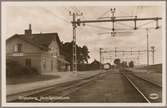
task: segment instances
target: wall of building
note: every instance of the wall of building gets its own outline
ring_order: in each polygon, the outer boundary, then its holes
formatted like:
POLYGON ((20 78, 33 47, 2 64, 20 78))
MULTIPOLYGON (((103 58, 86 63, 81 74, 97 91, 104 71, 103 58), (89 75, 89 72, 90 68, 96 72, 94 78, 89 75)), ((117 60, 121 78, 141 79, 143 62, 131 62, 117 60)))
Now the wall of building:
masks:
POLYGON ((7 60, 12 60, 16 61, 21 65, 25 66, 26 59, 31 59, 31 66, 37 69, 39 73, 40 71, 41 73, 41 64, 40 66, 41 60, 41 53, 44 51, 42 51, 38 48, 37 48, 34 46, 24 41, 17 38, 14 38, 6 42, 6 50, 7 60), (14 46, 17 44, 22 44, 22 51, 23 52, 19 53, 14 52, 14 46))
POLYGON ((58 44, 57 41, 53 40, 49 46, 50 50, 47 52, 53 55, 51 56, 58 56, 56 57, 60 56, 60 49, 58 44))
POLYGON ((47 52, 43 53, 41 58, 42 58, 41 66, 42 72, 58 72, 58 65, 57 58, 58 58, 60 54, 59 49, 59 45, 58 47, 57 41, 55 41, 53 40, 49 46, 49 49, 51 49, 47 52))
POLYGON ((42 54, 41 61, 41 72, 45 73, 48 72, 58 72, 57 58, 50 55, 50 53, 44 53, 46 54, 42 54))
POLYGON ((50 53, 51 56, 53 60, 54 59, 55 72, 56 71, 60 72, 63 71, 64 72, 65 71, 69 71, 70 70, 69 67, 69 63, 67 63, 67 60, 66 62, 64 58, 61 54, 60 56, 60 49, 58 44, 57 41, 52 41, 50 45, 49 46, 50 50, 51 49, 48 53, 50 53))

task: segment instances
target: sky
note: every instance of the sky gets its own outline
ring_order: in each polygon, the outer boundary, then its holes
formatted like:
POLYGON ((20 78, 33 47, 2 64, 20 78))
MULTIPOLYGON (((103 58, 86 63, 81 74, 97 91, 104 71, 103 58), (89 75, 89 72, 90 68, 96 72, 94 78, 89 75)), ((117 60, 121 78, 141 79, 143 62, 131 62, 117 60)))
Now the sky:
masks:
MULTIPOLYGON (((6 39, 10 37, 15 34, 23 34, 25 29, 28 29, 28 25, 31 24, 33 33, 44 33, 57 32, 61 41, 66 42, 72 41, 72 26, 71 22, 73 17, 69 15, 69 11, 79 13, 83 12, 83 16, 77 16, 82 20, 97 19, 100 17, 110 17, 111 15, 110 9, 116 7, 115 16, 119 18, 127 18, 131 16, 136 16, 140 18, 147 17, 162 17, 162 11, 160 6, 147 6, 143 5, 135 6, 118 6, 120 5, 115 6, 111 5, 103 6, 95 6, 97 5, 87 6, 88 5, 82 6, 73 5, 67 6, 59 6, 55 5, 49 6, 45 5, 39 6, 32 6, 28 5, 20 6, 10 6, 12 5, 6 7, 5 21, 6 21, 5 25, 6 29, 6 39)), ((89 62, 91 62, 95 59, 99 60, 99 48, 103 48, 106 50, 114 50, 115 46, 119 50, 131 50, 131 48, 134 50, 146 50, 146 37, 147 33, 145 28, 155 27, 155 21, 142 21, 137 23, 139 30, 132 30, 134 24, 130 22, 119 22, 115 23, 116 32, 125 32, 123 33, 117 33, 115 37, 113 37, 109 34, 101 34, 103 33, 110 32, 112 28, 112 22, 104 23, 97 23, 82 25, 77 27, 77 44, 81 46, 85 45, 88 46, 89 52, 90 57, 89 62)), ((151 28, 148 33, 149 33, 149 47, 154 46, 156 51, 155 54, 155 63, 162 63, 162 28, 156 30, 151 28)), ((127 53, 123 56, 122 53, 116 55, 122 58, 128 60, 132 60, 137 57, 135 54, 130 55, 130 53, 127 53)), ((140 59, 138 63, 142 64, 146 64, 146 53, 140 55, 140 59)), ((114 54, 109 53, 104 56, 113 58, 109 61, 105 60, 102 62, 112 62, 114 58, 114 54)), ((152 63, 152 53, 150 53, 150 63, 152 63)), ((161 20, 159 24, 161 27, 161 20)))

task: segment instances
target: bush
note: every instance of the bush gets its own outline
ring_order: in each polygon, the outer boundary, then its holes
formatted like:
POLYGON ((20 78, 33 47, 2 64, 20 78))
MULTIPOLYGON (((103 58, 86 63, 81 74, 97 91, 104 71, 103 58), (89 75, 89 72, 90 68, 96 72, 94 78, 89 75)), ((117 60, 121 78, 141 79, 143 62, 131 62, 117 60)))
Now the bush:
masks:
POLYGON ((19 75, 20 73, 20 68, 21 68, 19 64, 15 61, 7 61, 6 68, 6 75, 9 76, 19 75))
POLYGON ((7 77, 11 77, 26 76, 37 75, 40 73, 37 71, 38 70, 32 67, 26 67, 21 65, 17 62, 15 61, 7 60, 6 69, 6 73, 7 77))
POLYGON ((38 75, 39 73, 36 68, 32 67, 27 67, 29 70, 30 71, 26 74, 34 75, 38 75))

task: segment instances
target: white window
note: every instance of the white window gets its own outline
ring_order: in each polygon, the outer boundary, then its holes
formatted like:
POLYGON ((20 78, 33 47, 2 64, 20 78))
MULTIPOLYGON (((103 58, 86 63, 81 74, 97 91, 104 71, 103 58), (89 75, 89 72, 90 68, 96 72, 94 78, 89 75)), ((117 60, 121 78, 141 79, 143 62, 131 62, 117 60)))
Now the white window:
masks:
POLYGON ((42 57, 42 62, 44 71, 46 68, 46 57, 42 57))
POLYGON ((14 47, 14 52, 22 52, 22 44, 16 44, 14 47))
POLYGON ((55 50, 54 49, 54 47, 51 47, 51 51, 55 50))

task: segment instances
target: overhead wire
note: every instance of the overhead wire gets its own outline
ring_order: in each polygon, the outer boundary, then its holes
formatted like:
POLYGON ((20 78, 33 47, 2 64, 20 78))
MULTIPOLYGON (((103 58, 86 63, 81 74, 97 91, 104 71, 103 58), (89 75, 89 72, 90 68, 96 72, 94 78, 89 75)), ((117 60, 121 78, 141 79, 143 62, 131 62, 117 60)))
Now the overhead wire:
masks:
MULTIPOLYGON (((92 25, 86 24, 86 26, 95 28, 102 29, 107 29, 111 30, 113 28, 110 28, 99 26, 92 25)), ((103 15, 107 14, 109 11, 106 11, 103 15)), ((92 30, 91 33, 94 33, 92 30)), ((85 30, 89 32, 91 31, 85 30)), ((78 11, 80 11, 79 9, 78 11)))
MULTIPOLYGON (((103 29, 107 29, 111 30, 113 28, 109 28, 100 26, 91 25, 87 24, 87 26, 96 28, 103 29)), ((86 31, 94 34, 94 32, 92 30, 91 32, 86 29, 86 31)), ((79 12, 81 11, 79 10, 78 10, 79 12)), ((106 11, 105 14, 107 13, 106 11)))
POLYGON ((100 19, 103 15, 104 16, 109 12, 111 11, 109 10, 105 12, 96 19, 100 19))
POLYGON ((131 15, 129 15, 129 13, 119 10, 119 12, 129 16, 133 16, 131 15))
POLYGON ((72 7, 78 12, 81 13, 81 11, 75 6, 72 7))
POLYGON ((77 13, 76 8, 75 10, 73 6, 68 7, 72 10, 70 11, 74 11, 72 12, 77 13))
POLYGON ((55 13, 49 10, 50 9, 42 8, 41 6, 41 9, 48 13, 52 14, 53 15, 57 17, 55 18, 59 18, 58 19, 63 21, 67 23, 70 23, 70 21, 69 21, 63 17, 61 17, 55 13))
MULTIPOLYGON (((72 6, 74 7, 70 7, 76 12, 82 13, 81 12, 76 6, 72 6)), ((93 33, 95 32, 91 31, 90 31, 86 29, 83 29, 92 34, 93 33)), ((83 18, 86 18, 84 17, 86 16, 82 15, 83 18)), ((83 10, 82 9, 82 11, 83 11, 83 10)))
POLYGON ((153 21, 151 21, 138 25, 138 27, 140 27, 153 23, 153 21))
MULTIPOLYGON (((134 15, 130 15, 129 13, 119 10, 119 12, 125 14, 129 16, 119 16, 115 18, 125 17, 127 18, 130 17, 136 17, 134 15)), ((130 28, 135 28, 129 24, 121 23, 123 22, 118 22, 118 24, 129 27, 130 28)))
POLYGON ((128 24, 122 23, 123 22, 119 22, 117 23, 124 26, 128 26, 130 28, 134 28, 134 27, 128 24))
POLYGON ((100 29, 106 29, 104 30, 108 29, 106 30, 112 30, 112 28, 105 27, 101 26, 94 25, 86 24, 86 26, 87 26, 100 29))
MULTIPOLYGON (((76 12, 82 13, 81 12, 78 8, 74 6, 75 7, 71 7, 71 9, 72 9, 76 12)), ((85 29, 84 29, 85 31, 90 33, 91 34, 96 34, 91 30, 92 31, 85 29)), ((84 18, 85 18, 83 14, 82 16, 84 18)))

